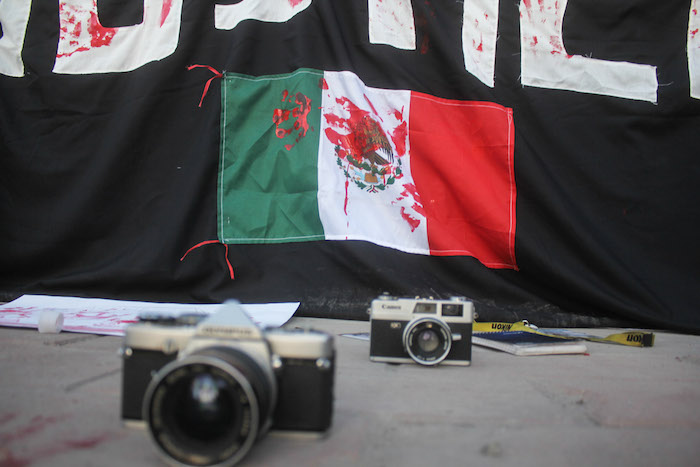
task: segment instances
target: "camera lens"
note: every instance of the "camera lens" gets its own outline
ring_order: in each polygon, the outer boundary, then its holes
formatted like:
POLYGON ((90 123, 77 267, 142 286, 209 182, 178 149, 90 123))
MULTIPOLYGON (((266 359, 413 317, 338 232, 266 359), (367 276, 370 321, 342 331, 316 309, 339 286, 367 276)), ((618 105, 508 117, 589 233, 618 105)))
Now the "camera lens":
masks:
POLYGON ((180 463, 188 465, 206 466, 233 465, 244 457, 255 441, 261 429, 266 426, 274 393, 273 383, 255 361, 246 354, 232 348, 209 348, 165 366, 154 378, 147 390, 144 402, 144 418, 148 423, 151 436, 163 454, 180 463))
POLYGON ((422 353, 430 353, 435 351, 439 347, 440 343, 440 338, 436 332, 432 329, 424 329, 418 333, 416 339, 417 344, 420 349, 422 353))
POLYGON ((447 324, 437 318, 429 317, 424 317, 413 320, 409 323, 404 330, 403 339, 404 348, 414 361, 420 364, 427 365, 436 365, 446 358, 450 351, 452 342, 450 329, 447 324))

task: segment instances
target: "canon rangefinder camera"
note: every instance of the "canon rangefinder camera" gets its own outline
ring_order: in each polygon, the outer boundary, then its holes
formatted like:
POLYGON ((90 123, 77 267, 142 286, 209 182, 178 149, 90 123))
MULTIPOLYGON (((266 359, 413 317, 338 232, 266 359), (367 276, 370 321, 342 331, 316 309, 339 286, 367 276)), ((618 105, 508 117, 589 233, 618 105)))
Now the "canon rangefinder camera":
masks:
POLYGON ((259 329, 237 302, 228 302, 211 315, 155 316, 141 317, 139 322, 126 327, 123 349, 122 419, 129 425, 145 425, 158 450, 168 462, 178 465, 217 466, 234 465, 244 457, 258 438, 270 429, 308 432, 322 435, 330 426, 332 417, 335 351, 332 335, 310 330, 259 329))
POLYGON ((473 317, 473 303, 459 296, 444 300, 428 298, 399 298, 383 295, 372 301, 370 310, 370 360, 377 362, 400 363, 415 362, 419 364, 431 366, 439 364, 469 366, 471 359, 471 341, 473 317))

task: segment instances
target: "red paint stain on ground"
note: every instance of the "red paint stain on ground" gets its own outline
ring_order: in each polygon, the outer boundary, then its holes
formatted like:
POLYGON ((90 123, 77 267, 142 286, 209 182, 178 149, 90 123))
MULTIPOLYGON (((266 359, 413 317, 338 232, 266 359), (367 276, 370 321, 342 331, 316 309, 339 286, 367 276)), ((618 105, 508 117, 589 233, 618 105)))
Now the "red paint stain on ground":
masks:
POLYGON ((60 421, 65 419, 65 416, 51 416, 47 417, 39 416, 35 416, 25 425, 9 433, 4 433, 0 434, 0 445, 4 445, 31 437, 37 433, 42 431, 47 427, 60 421))
POLYGON ((11 421, 17 417, 17 413, 8 413, 6 414, 0 415, 0 425, 7 423, 11 421))
POLYGON ((56 442, 43 449, 33 452, 31 456, 22 458, 15 457, 11 451, 7 448, 0 448, 0 466, 5 467, 23 467, 31 465, 43 459, 49 459, 66 452, 78 450, 92 449, 103 443, 119 439, 125 436, 123 433, 104 432, 103 434, 81 438, 74 438, 56 442))

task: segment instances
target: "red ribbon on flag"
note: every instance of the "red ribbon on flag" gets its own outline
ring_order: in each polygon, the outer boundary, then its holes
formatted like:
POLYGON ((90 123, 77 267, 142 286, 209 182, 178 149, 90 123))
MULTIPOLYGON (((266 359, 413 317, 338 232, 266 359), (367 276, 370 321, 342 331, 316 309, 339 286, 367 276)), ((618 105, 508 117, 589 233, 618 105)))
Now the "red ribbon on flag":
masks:
POLYGON ((194 250, 202 246, 209 244, 220 244, 224 245, 225 249, 225 258, 227 266, 229 270, 230 279, 234 280, 235 279, 234 275, 234 271, 228 257, 228 249, 229 251, 228 244, 222 243, 218 240, 208 240, 199 243, 193 246, 189 249, 185 253, 180 260, 182 262, 189 253, 194 250))
POLYGON ((203 93, 198 106, 201 108, 204 99, 208 91, 212 81, 215 79, 223 77, 223 73, 217 70, 212 67, 207 65, 202 65, 197 64, 193 65, 187 66, 187 70, 190 71, 195 68, 206 68, 212 72, 215 75, 209 79, 206 83, 204 88, 203 93))

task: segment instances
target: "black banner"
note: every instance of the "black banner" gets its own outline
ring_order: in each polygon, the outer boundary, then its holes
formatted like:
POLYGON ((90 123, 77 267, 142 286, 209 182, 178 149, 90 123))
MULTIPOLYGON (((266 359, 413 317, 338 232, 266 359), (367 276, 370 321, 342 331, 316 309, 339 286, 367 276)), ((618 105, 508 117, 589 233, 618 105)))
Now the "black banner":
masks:
POLYGON ((700 123, 700 95, 694 95, 695 2, 634 0, 617 6, 602 0, 496 2, 394 1, 394 24, 374 0, 314 1, 69 0, 0 2, 0 93, 0 299, 8 300, 26 292, 160 301, 217 302, 233 297, 245 302, 301 301, 300 315, 364 319, 369 301, 381 293, 443 297, 459 295, 473 299, 483 320, 527 319, 542 326, 634 325, 700 332, 697 231, 700 227, 700 162, 696 145, 700 123), (518 269, 490 269, 471 256, 437 257, 410 254, 360 241, 323 241, 269 245, 227 245, 203 242, 216 240, 221 101, 220 80, 213 79, 199 107, 206 84, 215 73, 196 64, 255 76, 288 73, 300 68, 353 72, 369 87, 420 92, 447 99, 491 102, 513 109, 515 134, 514 169, 517 188, 515 250, 518 269))

